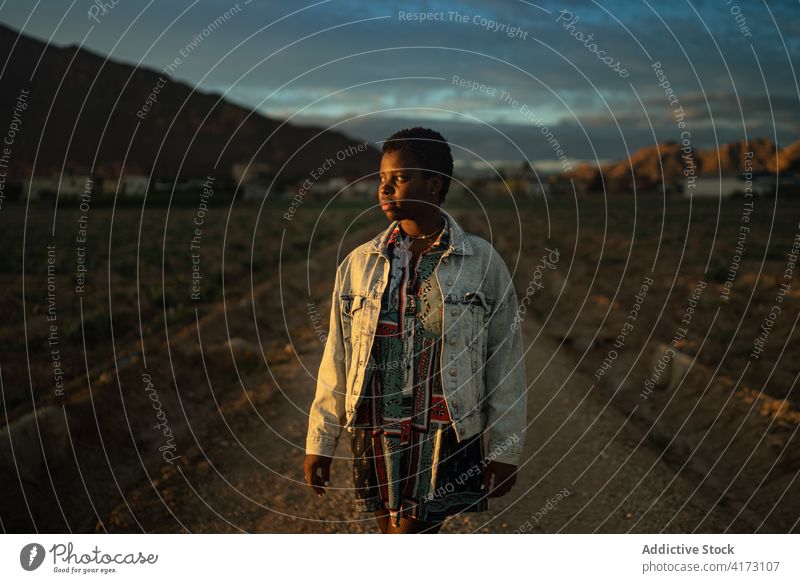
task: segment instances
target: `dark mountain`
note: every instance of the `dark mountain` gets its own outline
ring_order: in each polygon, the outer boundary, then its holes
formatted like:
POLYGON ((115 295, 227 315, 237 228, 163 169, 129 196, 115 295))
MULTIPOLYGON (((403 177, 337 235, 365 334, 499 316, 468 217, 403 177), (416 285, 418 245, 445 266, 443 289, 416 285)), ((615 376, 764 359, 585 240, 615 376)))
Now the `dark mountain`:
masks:
POLYGON ((337 161, 336 154, 359 144, 339 133, 316 128, 287 125, 221 99, 215 94, 203 93, 160 72, 118 63, 73 45, 61 47, 46 44, 0 24, 0 64, 0 133, 4 138, 13 121, 19 128, 13 139, 9 176, 19 178, 30 176, 36 159, 36 176, 62 172, 87 175, 92 167, 97 178, 116 178, 124 162, 126 174, 152 174, 156 177, 202 178, 210 174, 229 180, 233 163, 253 161, 268 164, 277 171, 288 160, 282 175, 285 179, 303 178, 330 157, 336 162, 325 176, 362 175, 376 170, 380 156, 373 148, 337 161), (27 91, 26 108, 21 110, 19 96, 27 91), (147 97, 158 91, 149 105, 147 97))

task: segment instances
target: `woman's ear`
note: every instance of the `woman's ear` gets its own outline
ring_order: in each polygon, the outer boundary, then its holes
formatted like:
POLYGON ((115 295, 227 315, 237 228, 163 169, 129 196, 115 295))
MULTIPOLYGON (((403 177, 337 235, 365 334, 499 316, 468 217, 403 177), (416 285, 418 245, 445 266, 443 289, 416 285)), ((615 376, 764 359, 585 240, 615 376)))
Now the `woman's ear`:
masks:
POLYGON ((438 199, 441 199, 441 193, 443 186, 443 180, 441 175, 435 174, 428 179, 428 192, 438 199))

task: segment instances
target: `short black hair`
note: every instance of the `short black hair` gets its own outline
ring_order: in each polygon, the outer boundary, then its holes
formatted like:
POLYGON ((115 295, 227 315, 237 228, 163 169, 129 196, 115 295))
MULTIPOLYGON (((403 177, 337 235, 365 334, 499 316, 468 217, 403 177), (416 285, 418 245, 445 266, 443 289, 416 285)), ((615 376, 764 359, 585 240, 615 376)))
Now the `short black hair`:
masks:
POLYGON ((439 133, 431 129, 418 126, 401 130, 395 133, 384 142, 382 148, 382 154, 395 151, 399 151, 412 157, 418 167, 423 169, 430 175, 440 175, 442 179, 442 190, 438 193, 440 197, 440 203, 444 201, 449 188, 453 171, 453 160, 450 148, 446 139, 439 133))

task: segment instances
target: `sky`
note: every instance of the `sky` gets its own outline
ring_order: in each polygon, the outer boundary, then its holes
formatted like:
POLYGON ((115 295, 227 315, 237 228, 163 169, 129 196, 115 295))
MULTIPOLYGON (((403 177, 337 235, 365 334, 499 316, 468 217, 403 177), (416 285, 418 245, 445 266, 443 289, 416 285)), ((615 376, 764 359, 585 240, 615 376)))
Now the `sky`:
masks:
POLYGON ((172 63, 171 76, 270 116, 300 124, 333 127, 356 139, 377 143, 403 127, 421 125, 439 130, 450 142, 459 166, 477 166, 484 161, 533 164, 543 171, 563 171, 567 164, 618 159, 655 142, 688 140, 695 149, 751 138, 769 138, 784 147, 800 138, 800 95, 797 66, 800 49, 800 1, 716 0, 660 2, 645 0, 531 2, 524 0, 441 2, 373 2, 346 0, 283 2, 256 0, 0 0, 0 22, 55 45, 77 44, 115 60, 160 71, 172 63))

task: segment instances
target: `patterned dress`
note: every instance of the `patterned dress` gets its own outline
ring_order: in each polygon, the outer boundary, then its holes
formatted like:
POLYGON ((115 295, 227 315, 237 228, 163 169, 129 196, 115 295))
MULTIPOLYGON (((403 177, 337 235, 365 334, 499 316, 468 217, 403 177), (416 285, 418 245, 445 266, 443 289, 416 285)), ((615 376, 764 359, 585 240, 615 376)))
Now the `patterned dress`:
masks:
POLYGON ((353 474, 356 510, 368 512, 387 508, 395 525, 402 515, 430 522, 440 522, 447 516, 461 512, 484 511, 489 507, 482 489, 483 449, 480 434, 459 443, 443 396, 441 376, 442 297, 434 271, 449 242, 450 232, 447 224, 430 248, 419 256, 415 267, 408 247, 411 241, 398 225, 387 240, 387 250, 391 261, 390 278, 383 296, 374 344, 369 362, 371 376, 356 413, 352 443, 354 461, 353 474))

